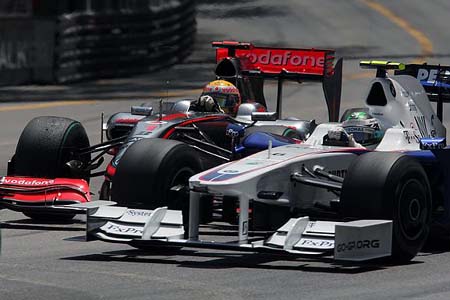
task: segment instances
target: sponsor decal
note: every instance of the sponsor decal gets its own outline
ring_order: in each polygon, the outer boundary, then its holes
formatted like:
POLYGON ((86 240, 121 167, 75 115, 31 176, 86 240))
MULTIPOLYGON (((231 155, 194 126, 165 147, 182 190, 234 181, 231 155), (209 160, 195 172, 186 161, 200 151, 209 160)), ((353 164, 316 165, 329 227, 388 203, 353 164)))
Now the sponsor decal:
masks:
POLYGON ((405 139, 408 143, 409 144, 411 144, 411 141, 417 143, 421 142, 420 141, 420 139, 417 135, 413 134, 412 134, 408 131, 407 130, 403 131, 403 132, 405 139))
POLYGON ((219 92, 229 94, 238 94, 239 92, 240 91, 236 88, 234 87, 230 87, 212 86, 208 86, 203 89, 204 92, 219 92))
POLYGON ((263 161, 250 161, 246 162, 246 165, 260 165, 264 163, 263 161))
POLYGON ((115 123, 126 124, 135 124, 141 119, 131 118, 119 118, 121 119, 117 119, 116 118, 115 123))
POLYGON ((317 222, 312 221, 308 223, 307 226, 310 230, 311 229, 315 227, 316 223, 317 222))
POLYGON ((151 215, 151 211, 142 210, 138 210, 131 209, 127 210, 126 214, 133 217, 138 217, 136 216, 143 217, 149 217, 151 215))
POLYGON ((228 136, 234 138, 239 137, 239 131, 235 130, 231 128, 230 128, 226 130, 226 136, 228 136))
POLYGON ((298 246, 306 248, 327 249, 335 248, 334 247, 334 241, 327 240, 313 239, 306 239, 302 238, 298 244, 295 246, 298 246))
POLYGON ((143 228, 142 227, 132 226, 126 226, 109 222, 108 222, 100 228, 102 230, 106 232, 114 234, 125 235, 142 236, 143 232, 143 228))
POLYGON ((0 184, 20 185, 35 186, 49 185, 54 183, 55 181, 52 179, 42 179, 44 180, 36 179, 22 179, 14 178, 2 177, 0 180, 0 184))
POLYGON ((416 122, 418 128, 420 132, 421 136, 426 137, 428 132, 428 131, 425 118, 423 115, 419 115, 421 116, 415 116, 414 118, 416 122))
POLYGON ((243 235, 247 235, 248 233, 248 223, 249 222, 245 221, 243 223, 242 229, 242 233, 243 235))
POLYGON ((333 170, 329 171, 330 174, 340 177, 345 177, 345 176, 347 172, 347 170, 345 169, 341 169, 343 170, 333 170))
POLYGON ((436 130, 434 129, 432 129, 430 133, 430 136, 434 138, 435 136, 436 138, 436 130))
POLYGON ((232 174, 239 173, 239 170, 224 170, 221 172, 226 173, 232 174))
POLYGON ((438 70, 436 69, 429 69, 431 70, 423 69, 419 69, 417 74, 417 78, 419 81, 423 81, 424 80, 428 82, 435 82, 437 78, 438 72, 438 70))
POLYGON ((277 54, 270 50, 260 53, 255 52, 247 54, 246 56, 249 60, 251 64, 271 65, 278 66, 285 66, 289 65, 293 66, 297 66, 324 67, 324 57, 317 57, 305 55, 296 55, 295 52, 290 51, 286 51, 282 54, 277 54))
MULTIPOLYGON (((334 51, 314 49, 298 49, 276 48, 253 47, 249 49, 236 49, 235 53, 235 57, 242 58, 243 66, 242 64, 243 70, 258 70, 270 73, 277 73, 285 71, 303 74, 308 74, 323 75, 324 71, 328 74, 332 74, 333 68, 331 63, 333 52, 334 51), (329 54, 330 64, 326 63, 326 58, 329 54)), ((228 49, 216 49, 216 59, 217 63, 228 56, 228 49)))
POLYGON ((404 97, 409 97, 410 95, 408 91, 404 89, 401 89, 401 95, 404 97))
POLYGON ((284 156, 287 154, 285 153, 273 153, 272 156, 284 156))
POLYGON ((336 246, 336 251, 339 252, 352 251, 358 249, 363 249, 380 248, 380 240, 378 239, 375 239, 371 240, 364 240, 350 241, 346 243, 341 243, 336 246))

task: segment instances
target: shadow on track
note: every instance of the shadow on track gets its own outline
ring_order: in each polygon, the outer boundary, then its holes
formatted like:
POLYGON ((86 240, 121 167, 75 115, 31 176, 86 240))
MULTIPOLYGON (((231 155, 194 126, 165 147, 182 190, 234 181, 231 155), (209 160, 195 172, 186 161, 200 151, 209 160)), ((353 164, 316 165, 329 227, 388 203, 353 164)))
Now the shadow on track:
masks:
MULTIPOLYGON (((102 262, 118 262, 141 263, 163 264, 176 265, 183 268, 214 269, 228 269, 237 268, 273 270, 284 270, 320 273, 357 274, 380 270, 395 266, 394 265, 375 263, 377 262, 353 264, 336 262, 332 258, 306 259, 291 256, 266 254, 254 254, 222 251, 214 253, 189 249, 180 249, 182 250, 163 248, 159 248, 152 251, 132 250, 126 250, 106 252, 99 254, 93 254, 61 258, 64 260, 102 262)), ((408 264, 417 264, 422 262, 413 261, 408 264)))
POLYGON ((444 233, 440 232, 441 233, 436 233, 430 236, 430 237, 419 255, 420 256, 427 256, 450 252, 450 236, 449 232, 444 233))
POLYGON ((43 222, 44 221, 37 221, 30 219, 20 219, 16 220, 0 222, 0 228, 3 229, 28 230, 37 230, 60 231, 85 231, 85 226, 83 221, 75 219, 67 220, 64 221, 60 220, 54 220, 56 221, 51 220, 43 222), (82 223, 83 227, 74 227, 74 225, 77 225, 82 223))

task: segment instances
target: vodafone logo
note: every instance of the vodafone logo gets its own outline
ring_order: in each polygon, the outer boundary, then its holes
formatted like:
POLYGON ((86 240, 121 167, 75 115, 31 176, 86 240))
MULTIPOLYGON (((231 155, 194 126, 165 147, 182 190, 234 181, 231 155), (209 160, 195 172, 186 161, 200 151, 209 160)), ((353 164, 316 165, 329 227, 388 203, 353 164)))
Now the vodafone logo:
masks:
POLYGON ((282 54, 275 54, 268 50, 267 52, 259 54, 253 52, 246 55, 249 60, 251 64, 271 65, 278 66, 299 66, 320 67, 324 67, 324 57, 317 57, 305 55, 299 55, 291 51, 287 51, 282 54))
POLYGON ((20 179, 16 179, 12 178, 2 177, 0 181, 0 184, 13 185, 18 185, 35 186, 39 186, 53 184, 54 182, 54 180, 38 180, 34 179, 32 180, 20 179))

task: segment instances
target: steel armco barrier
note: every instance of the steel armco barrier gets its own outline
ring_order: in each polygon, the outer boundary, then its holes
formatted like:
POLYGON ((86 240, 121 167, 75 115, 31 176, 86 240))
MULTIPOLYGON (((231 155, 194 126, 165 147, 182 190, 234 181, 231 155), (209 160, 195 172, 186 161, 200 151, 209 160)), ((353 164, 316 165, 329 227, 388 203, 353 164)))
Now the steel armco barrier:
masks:
POLYGON ((54 66, 55 81, 62 83, 96 78, 121 77, 139 73, 150 72, 179 62, 187 56, 192 50, 196 31, 195 10, 195 0, 174 0, 170 1, 152 1, 147 10, 130 10, 74 13, 61 15, 58 20, 54 66))

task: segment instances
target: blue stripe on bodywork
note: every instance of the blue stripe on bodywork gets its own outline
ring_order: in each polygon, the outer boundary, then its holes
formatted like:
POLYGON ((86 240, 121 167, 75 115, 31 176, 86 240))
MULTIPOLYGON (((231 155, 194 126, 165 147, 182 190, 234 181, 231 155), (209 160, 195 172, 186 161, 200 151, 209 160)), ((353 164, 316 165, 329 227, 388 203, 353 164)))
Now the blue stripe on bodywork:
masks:
POLYGON ((433 162, 437 162, 437 159, 434 153, 430 150, 417 150, 415 151, 408 151, 403 153, 414 158, 415 158, 420 162, 429 162, 429 163, 433 162))
POLYGON ((439 81, 434 81, 432 82, 423 80, 419 82, 424 86, 438 87, 449 88, 450 88, 450 84, 441 82, 439 81))
POLYGON ((224 173, 219 173, 220 170, 216 171, 214 171, 205 175, 200 178, 201 180, 210 181, 220 181, 227 180, 233 178, 242 174, 243 173, 228 173, 230 174, 224 173))
MULTIPOLYGON (((219 181, 223 181, 237 177, 249 172, 253 171, 254 170, 249 170, 244 172, 240 172, 236 170, 235 172, 232 170, 228 170, 224 172, 220 173, 219 172, 224 169, 228 167, 228 164, 227 166, 214 169, 210 172, 204 175, 199 178, 201 180, 215 182, 219 181), (229 173, 226 172, 228 171, 229 173)), ((359 155, 360 155, 369 151, 368 150, 364 148, 353 148, 348 150, 342 149, 338 151, 323 152, 323 153, 338 152, 346 152, 353 153, 359 155)), ((269 166, 265 166, 263 167, 267 167, 269 166)))

